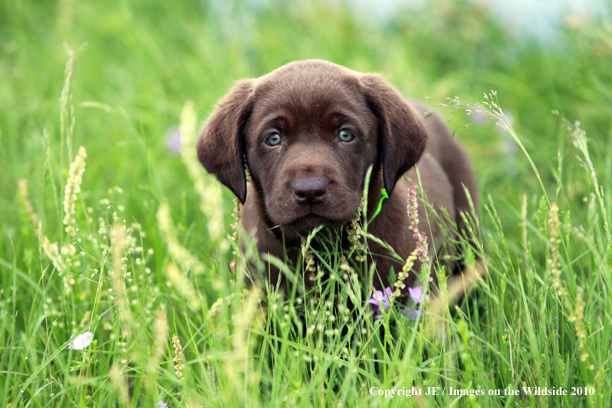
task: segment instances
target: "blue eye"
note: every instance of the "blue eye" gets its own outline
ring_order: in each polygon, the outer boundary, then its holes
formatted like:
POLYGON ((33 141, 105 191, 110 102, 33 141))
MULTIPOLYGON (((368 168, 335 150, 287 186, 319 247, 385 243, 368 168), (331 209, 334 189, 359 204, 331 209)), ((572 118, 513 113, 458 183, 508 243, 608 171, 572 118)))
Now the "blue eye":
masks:
POLYGON ((349 142, 353 140, 355 136, 354 135, 351 131, 344 129, 340 131, 339 136, 339 140, 345 142, 349 142))
POLYGON ((275 146, 281 143, 282 140, 281 139, 280 135, 277 133, 273 133, 267 137, 266 142, 269 146, 275 146))

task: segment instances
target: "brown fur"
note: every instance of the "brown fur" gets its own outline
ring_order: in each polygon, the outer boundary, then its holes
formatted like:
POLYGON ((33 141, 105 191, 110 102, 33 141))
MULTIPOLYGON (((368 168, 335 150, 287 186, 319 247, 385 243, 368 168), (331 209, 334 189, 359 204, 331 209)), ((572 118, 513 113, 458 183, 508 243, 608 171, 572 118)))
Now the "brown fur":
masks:
MULTIPOLYGON (((287 256, 295 261, 298 256, 300 235, 320 224, 338 233, 352 219, 360 204, 367 168, 373 166, 368 205, 370 217, 378 204, 383 186, 390 196, 383 204, 381 213, 370 223, 368 231, 390 245, 404 260, 416 247, 406 210, 408 183, 401 177, 405 174, 416 181, 415 167, 417 163, 425 195, 435 210, 447 209, 451 222, 456 222, 461 234, 466 229, 457 211, 469 211, 469 205, 463 187, 467 187, 473 199, 477 198, 475 177, 467 155, 438 115, 423 119, 428 107, 418 102, 408 103, 401 94, 379 75, 359 73, 325 61, 309 60, 288 64, 262 77, 238 82, 221 101, 202 129, 197 146, 199 158, 206 169, 232 190, 243 203, 242 222, 245 229, 256 237, 260 253, 269 253, 283 260, 282 234, 288 247, 287 256), (275 146, 266 145, 266 139, 273 133, 278 133, 283 142, 275 146), (356 135, 352 141, 341 141, 338 134, 344 128, 356 135), (244 164, 250 169, 251 181, 247 183, 244 164)), ((377 266, 378 277, 374 283, 377 288, 388 286, 387 275, 391 266, 398 270, 403 264, 393 260, 380 245, 370 241, 369 246, 377 266)), ((429 248, 440 248, 442 241, 441 226, 429 218, 422 203, 419 207, 419 230, 427 232, 429 248)), ((409 287, 415 278, 412 273, 406 282, 409 287)), ((274 285, 279 277, 272 267, 274 285)))

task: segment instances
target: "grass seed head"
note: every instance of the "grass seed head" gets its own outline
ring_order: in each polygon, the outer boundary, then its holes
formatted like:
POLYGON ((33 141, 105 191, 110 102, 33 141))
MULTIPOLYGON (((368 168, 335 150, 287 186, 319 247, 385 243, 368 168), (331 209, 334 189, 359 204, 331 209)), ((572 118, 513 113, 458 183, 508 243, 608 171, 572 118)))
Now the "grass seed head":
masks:
POLYGON ((129 403, 129 397, 128 388, 125 379, 123 375, 121 366, 118 364, 114 364, 111 368, 109 373, 111 382, 117 393, 120 403, 126 407, 129 403))
POLYGON ((20 179, 18 182, 18 187, 20 202, 24 212, 31 223, 34 229, 37 230, 39 223, 38 216, 29 198, 28 191, 28 181, 25 179, 20 179))
POLYGON ((589 355, 588 350, 586 343, 586 331, 584 321, 584 311, 585 303, 582 297, 582 294, 578 293, 575 303, 575 307, 573 312, 569 319, 570 321, 574 323, 575 332, 578 339, 578 347, 580 351, 580 361, 584 362, 588 359, 589 355))
POLYGON ((184 375, 182 371, 184 367, 184 360, 181 343, 176 333, 172 335, 173 352, 174 356, 173 360, 176 364, 175 365, 175 373, 178 378, 182 379, 184 375))
POLYGON ((166 273, 170 281, 174 285, 177 290, 184 298, 188 300, 189 307, 195 310, 199 308, 201 303, 197 293, 188 277, 183 273, 181 271, 174 263, 170 263, 166 268, 166 273))
POLYGON ((65 216, 63 222, 67 233, 72 236, 76 236, 76 221, 75 217, 76 213, 76 202, 81 189, 82 177, 85 170, 87 153, 85 148, 81 146, 74 162, 70 165, 68 181, 65 187, 63 206, 65 216))
POLYGON ((548 259, 548 263, 553 279, 553 285, 557 293, 560 297, 566 295, 567 291, 563 286, 561 279, 561 271, 560 269, 561 265, 558 251, 560 240, 560 231, 559 208, 555 203, 552 203, 549 210, 548 223, 550 227, 550 233, 549 237, 551 246, 550 251, 550 258, 548 259))
POLYGON ((167 244, 169 253, 175 262, 185 271, 191 271, 196 274, 200 274, 204 273, 204 265, 182 245, 181 245, 177 236, 177 232, 172 220, 169 205, 162 201, 157 213, 157 217, 158 225, 167 244))
POLYGON ((239 315, 235 317, 235 332, 232 341, 232 353, 227 355, 225 361, 226 372, 230 377, 234 377, 238 374, 242 374, 247 372, 247 365, 249 362, 249 349, 248 344, 249 332, 249 328, 257 322, 256 316, 259 310, 259 303, 262 297, 262 292, 258 287, 254 286, 249 292, 243 292, 243 297, 241 300, 241 311, 239 315))
POLYGON ((70 272, 71 261, 70 257, 76 251, 71 244, 67 244, 60 250, 57 243, 51 243, 47 236, 43 236, 42 243, 43 250, 47 256, 52 262, 58 273, 62 277, 65 294, 68 294, 72 292, 72 287, 76 283, 70 272))
MULTIPOLYGON (((233 219, 234 217, 235 222, 231 226, 233 230, 232 237, 231 236, 232 241, 236 244, 238 243, 238 228, 241 223, 241 215, 242 205, 238 199, 234 197, 233 203, 234 201, 234 211, 232 214, 233 219)), ((235 252, 234 255, 238 255, 235 252)))
POLYGON ((114 300, 121 314, 123 322, 123 334, 125 338, 129 334, 132 321, 132 316, 127 293, 125 279, 127 268, 125 264, 126 260, 124 256, 128 240, 126 228, 122 223, 116 222, 113 226, 111 232, 111 251, 113 266, 111 278, 114 300))
POLYGON ((364 201, 362 197, 360 205, 353 218, 350 224, 345 227, 348 237, 348 239, 351 244, 350 251, 356 254, 355 258, 358 262, 362 262, 366 260, 365 249, 365 245, 363 241, 363 232, 360 224, 361 216, 363 209, 364 205, 364 201))
POLYGON ((51 243, 47 236, 43 236, 43 240, 42 245, 44 251, 47 256, 52 262, 54 266, 58 271, 61 277, 68 268, 62 257, 60 253, 59 248, 57 243, 51 243))
POLYGON ((167 316, 165 308, 162 306, 157 313, 157 314, 153 323, 154 343, 154 348, 148 364, 148 369, 149 373, 156 374, 158 371, 158 364, 166 352, 167 338, 169 331, 167 316))
POLYGON ((200 199, 200 208, 208 220, 207 226, 211 241, 217 243, 219 250, 223 253, 227 252, 230 246, 228 241, 225 237, 225 227, 222 194, 222 190, 218 181, 204 171, 198 159, 196 151, 196 129, 197 117, 194 106, 192 101, 187 101, 184 106, 181 112, 181 123, 180 127, 181 141, 181 155, 182 159, 194 184, 194 188, 200 199))
POLYGON ((413 233, 413 237, 416 242, 416 246, 406 261, 402 269, 398 274, 397 279, 393 286, 395 289, 389 298, 392 300, 401 295, 401 292, 405 287, 404 281, 408 278, 409 274, 418 258, 425 268, 429 259, 428 254, 428 246, 426 233, 419 231, 418 224, 418 202, 416 185, 411 179, 408 190, 407 207, 407 211, 410 222, 409 228, 413 233))

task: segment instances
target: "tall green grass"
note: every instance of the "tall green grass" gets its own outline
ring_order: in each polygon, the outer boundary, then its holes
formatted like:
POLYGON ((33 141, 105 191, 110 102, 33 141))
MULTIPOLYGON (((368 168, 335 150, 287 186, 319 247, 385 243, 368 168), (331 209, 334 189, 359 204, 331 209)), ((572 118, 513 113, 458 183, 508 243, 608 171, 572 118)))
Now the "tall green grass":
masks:
POLYGON ((0 400, 11 406, 153 406, 160 401, 175 406, 611 406, 611 296, 612 249, 609 230, 612 147, 611 101, 612 31, 605 21, 565 28, 562 47, 552 51, 514 40, 475 4, 437 2, 418 15, 400 15, 384 28, 367 23, 342 6, 295 2, 221 18, 201 2, 65 2, 51 3, 0 1, 0 201, 2 212, 0 244, 0 400), (293 59, 323 58, 363 71, 380 71, 406 95, 447 102, 448 108, 437 107, 473 157, 481 189, 480 214, 485 278, 458 305, 429 300, 420 319, 408 319, 397 304, 378 321, 370 305, 370 265, 357 263, 353 254, 340 254, 332 242, 322 245, 324 232, 314 234, 298 265, 282 266, 291 282, 286 294, 248 282, 247 261, 264 268, 247 236, 245 253, 240 254, 232 236, 232 196, 196 165, 189 149, 179 159, 165 148, 166 133, 180 125, 188 147, 197 126, 236 79, 261 75, 293 59), (325 276, 311 293, 300 289, 300 280, 310 279, 312 256, 325 276), (385 398, 376 391, 414 389, 423 394, 437 386, 441 395, 385 398), (569 395, 527 396, 522 387, 565 388, 569 395), (84 332, 93 332, 93 343, 81 351, 68 346, 84 332), (82 181, 73 162, 82 145, 86 153, 82 181), (450 389, 482 390, 485 396, 449 395, 450 389), (496 107, 481 95, 497 89, 496 107), (81 186, 78 195, 66 194, 66 185, 81 186), (506 388, 521 390, 515 396, 503 395, 506 388), (584 395, 571 395, 573 386, 584 395))

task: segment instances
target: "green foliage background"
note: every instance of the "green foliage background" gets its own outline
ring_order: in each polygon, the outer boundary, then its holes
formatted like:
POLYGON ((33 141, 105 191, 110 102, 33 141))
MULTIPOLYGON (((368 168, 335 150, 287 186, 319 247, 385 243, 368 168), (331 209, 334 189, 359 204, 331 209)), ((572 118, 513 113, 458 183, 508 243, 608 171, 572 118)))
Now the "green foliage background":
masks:
MULTIPOLYGON (((403 9, 384 25, 372 21, 341 2, 272 2, 256 8, 246 3, 130 1, 0 1, 0 400, 12 406, 151 406, 162 399, 172 406, 335 406, 341 402, 348 406, 521 406, 611 406, 611 251, 604 221, 611 218, 612 165, 612 25, 595 17, 573 16, 562 29, 559 42, 547 48, 507 33, 478 2, 433 1, 422 9, 403 9), (474 296, 446 314, 447 338, 437 342, 423 335, 419 326, 398 317, 393 339, 377 328, 372 316, 361 321, 364 339, 356 352, 349 338, 313 342, 303 334, 279 327, 295 314, 296 298, 285 300, 268 295, 258 310, 265 324, 249 326, 247 372, 236 369, 229 357, 239 345, 236 323, 245 312, 241 306, 242 278, 230 270, 231 255, 221 255, 207 234, 207 221, 182 161, 166 149, 166 136, 178 125, 185 100, 192 100, 202 122, 222 95, 240 78, 260 76, 290 61, 320 57, 362 72, 379 72, 405 94, 435 104, 456 96, 465 101, 480 102, 493 89, 540 175, 545 190, 508 132, 452 109, 440 110, 472 156, 480 185, 482 226, 490 273, 474 296), (122 321, 107 294, 108 253, 90 240, 99 233, 99 216, 109 226, 115 212, 129 224, 138 222, 145 234, 133 232, 147 255, 127 261, 139 292, 129 293, 133 316, 132 333, 122 340, 122 321), (79 146, 87 147, 87 165, 77 208, 83 262, 71 270, 77 282, 71 295, 64 292, 62 282, 41 247, 42 234, 61 245, 69 239, 64 232, 62 200, 69 165, 79 146), (594 396, 541 397, 435 397, 385 399, 366 390, 416 386, 499 389, 509 386, 594 387, 594 396), (169 202, 180 242, 205 264, 204 276, 183 271, 198 290, 202 306, 191 310, 183 292, 167 283, 168 248, 155 216, 161 202, 169 202), (186 364, 184 380, 176 378, 168 350, 154 375, 146 369, 157 336, 151 324, 160 309, 168 312, 170 328, 183 342, 186 364), (546 222, 552 201, 561 208, 561 277, 569 293, 564 301, 552 287, 550 228, 546 222), (553 110, 585 130, 595 174, 584 170, 585 156, 572 145, 578 129, 569 130, 553 110), (29 198, 42 226, 41 237, 29 221, 17 189, 19 179, 28 180, 29 198), (129 390, 130 401, 122 400, 108 376, 112 365, 125 358, 122 374, 129 390), (85 353, 67 350, 69 337, 85 330, 94 332, 95 344, 85 353), (60 96, 66 80, 67 45, 76 53, 70 83, 71 103, 60 112, 60 96), (575 313, 582 301, 588 359, 583 362, 575 313), (75 128, 70 142, 62 130, 61 115, 71 118, 70 105, 74 106, 75 128), (218 318, 207 317, 214 300, 234 294, 229 308, 226 301, 218 318), (602 187, 601 200, 596 197, 595 178, 602 187), (123 194, 108 189, 121 186, 123 194), (102 273, 92 280, 91 270, 102 273)), ((223 189, 226 224, 230 232, 231 194, 223 189)))

